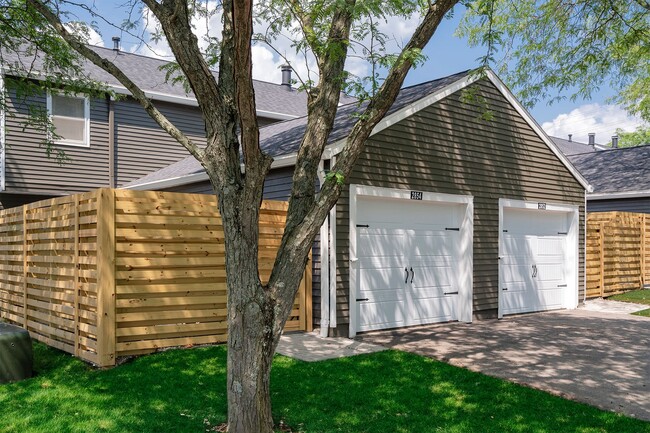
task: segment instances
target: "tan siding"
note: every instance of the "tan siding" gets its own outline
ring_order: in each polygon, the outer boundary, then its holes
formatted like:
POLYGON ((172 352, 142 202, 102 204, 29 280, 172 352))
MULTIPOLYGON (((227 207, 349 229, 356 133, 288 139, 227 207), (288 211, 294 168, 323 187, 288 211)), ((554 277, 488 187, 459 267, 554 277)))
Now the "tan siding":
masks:
POLYGON ((25 123, 28 119, 28 104, 45 109, 46 103, 45 95, 22 100, 12 94, 8 99, 8 111, 6 119, 6 188, 8 192, 19 190, 39 194, 66 194, 83 191, 108 185, 108 104, 106 100, 96 99, 91 101, 90 147, 59 146, 70 160, 61 166, 54 157, 48 159, 45 149, 42 145, 46 134, 31 127, 26 128, 25 123))
MULTIPOLYGON (((157 125, 138 103, 130 100, 115 102, 115 154, 116 177, 118 186, 137 179, 149 173, 167 166, 188 156, 189 152, 157 125)), ((157 106, 169 119, 173 123, 199 145, 205 145, 205 130, 203 121, 198 108, 157 102, 157 106)))
MULTIPOLYGON (((482 108, 476 104, 462 103, 457 93, 400 122, 370 139, 350 178, 349 183, 391 188, 470 195, 474 196, 474 314, 481 315, 492 310, 495 314, 498 306, 498 199, 502 198, 575 204, 580 206, 580 225, 584 228, 584 189, 527 124, 491 84, 482 81, 479 88, 495 118, 490 121, 481 120, 482 108)), ((344 324, 349 323, 349 256, 349 196, 347 188, 337 204, 337 243, 338 321, 344 324)), ((580 300, 584 289, 584 229, 580 233, 580 300)))

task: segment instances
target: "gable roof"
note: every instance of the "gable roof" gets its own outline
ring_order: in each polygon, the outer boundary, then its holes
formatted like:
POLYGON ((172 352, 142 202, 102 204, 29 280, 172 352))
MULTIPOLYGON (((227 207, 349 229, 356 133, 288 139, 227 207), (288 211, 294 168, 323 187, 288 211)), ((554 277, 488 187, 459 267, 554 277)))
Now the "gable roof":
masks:
POLYGON ((604 151, 574 155, 569 158, 576 167, 594 187, 593 193, 589 195, 589 199, 604 199, 634 197, 650 195, 650 145, 636 147, 613 149, 604 151))
MULTIPOLYGON (((371 136, 477 81, 481 77, 470 70, 402 89, 386 115, 374 128, 371 136)), ((273 124, 260 129, 260 145, 263 151, 275 158, 273 167, 293 165, 299 146, 307 125, 307 117, 295 119, 273 124)), ((192 156, 128 184, 124 187, 133 189, 160 188, 185 184, 207 179, 207 176, 198 162, 192 156)), ((591 186, 569 161, 507 88, 492 71, 487 70, 486 76, 506 98, 585 189, 591 190, 591 186)), ((345 140, 356 120, 355 113, 363 109, 356 104, 349 104, 345 106, 339 107, 323 158, 328 159, 342 151, 345 140)))
MULTIPOLYGON (((166 80, 166 71, 160 68, 170 63, 166 60, 100 47, 90 46, 95 52, 111 61, 119 68, 152 99, 187 105, 197 105, 194 95, 190 92, 186 92, 180 82, 174 85, 166 80)), ((307 97, 306 93, 277 84, 262 81, 254 80, 254 86, 258 115, 283 120, 304 116, 307 112, 307 97)), ((2 53, 2 59, 5 69, 5 73, 11 73, 12 65, 29 64, 31 69, 36 73, 43 68, 43 59, 38 53, 32 54, 18 53, 4 49, 2 53)), ((83 67, 89 78, 106 84, 117 93, 124 94, 130 94, 122 84, 114 77, 88 60, 83 59, 83 67)), ((355 99, 342 95, 342 103, 352 103, 355 99)))

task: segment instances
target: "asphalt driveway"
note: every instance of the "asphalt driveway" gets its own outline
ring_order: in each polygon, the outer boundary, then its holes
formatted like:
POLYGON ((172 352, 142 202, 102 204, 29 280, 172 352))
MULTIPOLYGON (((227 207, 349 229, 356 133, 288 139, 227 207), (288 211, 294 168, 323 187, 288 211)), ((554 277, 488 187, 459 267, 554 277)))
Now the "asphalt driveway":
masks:
POLYGON ((362 341, 383 345, 439 359, 454 365, 541 389, 564 397, 650 421, 650 319, 627 315, 578 310, 522 315, 499 320, 476 321, 472 324, 452 323, 368 333, 358 336, 362 341))

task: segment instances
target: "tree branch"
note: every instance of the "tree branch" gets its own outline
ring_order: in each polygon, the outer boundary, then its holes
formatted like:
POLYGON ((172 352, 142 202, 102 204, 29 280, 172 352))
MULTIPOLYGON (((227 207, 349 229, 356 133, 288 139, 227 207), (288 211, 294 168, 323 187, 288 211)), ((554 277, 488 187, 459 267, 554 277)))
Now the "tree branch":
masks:
POLYGON ((101 68, 113 76, 129 90, 134 98, 140 103, 148 114, 171 136, 187 149, 197 160, 202 161, 203 154, 199 147, 193 142, 158 110, 144 92, 113 63, 97 54, 97 53, 81 42, 74 35, 67 31, 57 15, 50 10, 45 4, 38 0, 27 0, 28 7, 32 7, 46 19, 54 29, 74 50, 97 66, 101 68))

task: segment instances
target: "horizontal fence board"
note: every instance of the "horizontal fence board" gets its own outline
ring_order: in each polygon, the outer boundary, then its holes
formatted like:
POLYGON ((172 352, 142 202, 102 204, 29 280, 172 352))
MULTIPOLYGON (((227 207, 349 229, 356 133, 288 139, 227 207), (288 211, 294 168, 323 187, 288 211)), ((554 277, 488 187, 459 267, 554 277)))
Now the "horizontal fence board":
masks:
MULTIPOLYGON (((101 189, 73 196, 49 199, 17 208, 0 211, 0 318, 29 329, 35 339, 102 366, 115 364, 115 357, 146 353, 167 347, 226 342, 227 337, 226 282, 224 232, 215 197, 209 195, 143 191, 101 189)), ((259 266, 262 282, 268 277, 281 242, 288 203, 264 201, 261 206, 259 226, 259 266)), ((311 328, 311 275, 306 272, 286 326, 286 330, 306 330, 311 328)))
POLYGON ((639 214, 624 212, 598 212, 588 214, 587 219, 586 272, 587 288, 587 297, 605 297, 631 290, 636 290, 642 287, 650 281, 650 265, 648 241, 650 237, 650 221, 645 214, 639 214))

